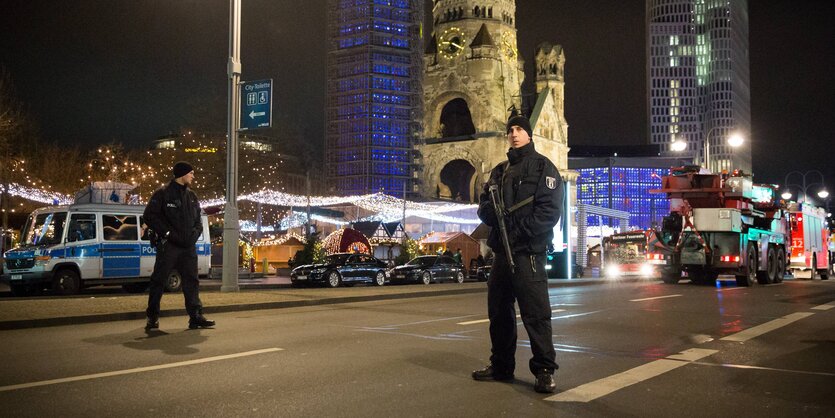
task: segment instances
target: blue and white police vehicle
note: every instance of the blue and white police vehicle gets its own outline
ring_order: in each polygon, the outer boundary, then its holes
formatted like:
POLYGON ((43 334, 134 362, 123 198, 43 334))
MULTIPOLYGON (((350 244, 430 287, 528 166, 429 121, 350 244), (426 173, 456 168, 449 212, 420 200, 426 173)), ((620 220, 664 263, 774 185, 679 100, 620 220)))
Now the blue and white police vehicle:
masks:
MULTIPOLYGON (((22 230, 19 245, 5 253, 1 280, 10 285, 13 295, 24 296, 49 288, 60 294, 74 294, 84 287, 99 285, 122 285, 127 291, 138 293, 147 289, 155 260, 156 250, 150 244, 148 232, 143 221, 144 205, 83 203, 64 206, 53 206, 35 210, 28 218, 22 230)), ((207 215, 202 215, 203 233, 196 243, 198 258, 198 275, 202 277, 209 274, 211 248, 207 215)), ((176 271, 170 275, 165 285, 166 291, 178 291, 182 282, 176 271)))

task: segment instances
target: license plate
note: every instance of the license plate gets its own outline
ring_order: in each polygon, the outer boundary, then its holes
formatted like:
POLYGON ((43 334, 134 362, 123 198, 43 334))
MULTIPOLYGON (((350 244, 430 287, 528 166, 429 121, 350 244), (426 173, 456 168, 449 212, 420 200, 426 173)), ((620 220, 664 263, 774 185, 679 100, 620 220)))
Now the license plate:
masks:
POLYGON ((307 280, 307 276, 298 276, 297 275, 296 280, 307 280))
POLYGON ((404 278, 406 277, 405 274, 399 274, 395 276, 398 278, 404 278))
POLYGON ((20 274, 15 274, 11 275, 11 280, 22 280, 22 275, 20 274))

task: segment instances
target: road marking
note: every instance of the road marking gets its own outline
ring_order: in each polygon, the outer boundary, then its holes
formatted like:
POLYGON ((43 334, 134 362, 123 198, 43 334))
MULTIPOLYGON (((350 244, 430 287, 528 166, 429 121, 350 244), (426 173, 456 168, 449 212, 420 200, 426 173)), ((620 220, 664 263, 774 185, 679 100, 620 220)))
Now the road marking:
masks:
POLYGON ((826 304, 821 305, 811 308, 813 310, 818 310, 825 311, 830 309, 835 308, 835 302, 831 302, 826 304))
POLYGON ((211 357, 174 363, 143 367, 107 372, 64 378, 6 386, 0 386, 0 392, 65 383, 78 381, 87 380, 145 372, 212 362, 237 358, 273 352, 282 351, 282 348, 270 348, 227 355, 211 357))
POLYGON ((809 371, 785 369, 755 366, 746 365, 728 364, 724 363, 720 364, 695 361, 691 363, 698 365, 716 367, 744 369, 770 371, 800 374, 822 376, 830 376, 835 377, 835 373, 809 371))
POLYGON ((727 288, 723 288, 717 289, 717 292, 720 292, 738 290, 747 289, 747 287, 731 287, 727 288))
POLYGON ((630 300, 630 302, 636 302, 652 300, 677 297, 683 296, 680 294, 674 294, 676 295, 671 295, 652 297, 648 298, 636 299, 630 300))
POLYGON ((765 323, 734 334, 729 335, 720 339, 724 341, 730 341, 743 342, 790 324, 801 319, 805 318, 814 314, 809 312, 797 312, 765 323))
POLYGON ((544 400, 555 402, 588 402, 635 384, 671 371, 718 352, 718 350, 691 348, 680 353, 639 366, 621 373, 597 380, 547 398, 544 400))
MULTIPOLYGON (((483 319, 481 320, 477 320, 462 322, 457 323, 457 325, 470 325, 489 322, 489 319, 483 319)), ((557 310, 552 310, 552 313, 557 313, 566 311, 563 309, 555 309, 557 310)), ((516 315, 516 318, 521 318, 521 315, 516 315)))

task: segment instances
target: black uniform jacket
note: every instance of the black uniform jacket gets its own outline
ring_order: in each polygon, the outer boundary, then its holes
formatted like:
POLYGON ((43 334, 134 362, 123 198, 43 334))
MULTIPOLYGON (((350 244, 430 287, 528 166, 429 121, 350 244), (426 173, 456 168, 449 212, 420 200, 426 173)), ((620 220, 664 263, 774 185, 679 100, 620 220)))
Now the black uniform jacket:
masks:
POLYGON ((168 242, 183 248, 193 248, 203 231, 200 206, 196 194, 188 188, 172 180, 168 185, 161 188, 154 193, 148 203, 143 214, 145 223, 161 237, 167 236, 168 242))
POLYGON ((554 164, 547 158, 536 151, 533 142, 517 149, 511 148, 507 153, 508 161, 502 162, 493 169, 480 197, 478 215, 485 224, 491 227, 488 244, 494 252, 505 253, 496 216, 488 190, 490 184, 501 184, 501 193, 506 211, 533 195, 533 202, 520 207, 505 217, 512 252, 517 253, 540 254, 548 249, 553 239, 553 229, 561 217, 563 198, 563 187, 561 178, 554 164))

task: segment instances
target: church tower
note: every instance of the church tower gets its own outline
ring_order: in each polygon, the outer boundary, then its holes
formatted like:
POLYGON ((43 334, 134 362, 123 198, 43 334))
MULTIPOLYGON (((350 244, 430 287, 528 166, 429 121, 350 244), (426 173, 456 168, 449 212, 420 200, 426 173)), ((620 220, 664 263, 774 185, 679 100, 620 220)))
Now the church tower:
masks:
MULTIPOLYGON (((512 108, 522 109, 521 85, 524 80, 524 62, 519 56, 515 18, 516 0, 435 0, 433 10, 433 32, 425 52, 423 140, 417 147, 423 168, 420 172, 420 191, 423 196, 472 202, 477 201, 482 186, 492 168, 506 159, 507 146, 505 127, 512 108)), ((553 47, 545 52, 539 47, 536 56, 538 66, 541 52, 546 62, 556 64, 557 74, 546 73, 542 80, 537 75, 537 104, 529 115, 534 129, 534 141, 539 152, 549 157, 561 171, 567 170, 567 127, 563 112, 563 71, 565 58, 560 47, 553 47)))

